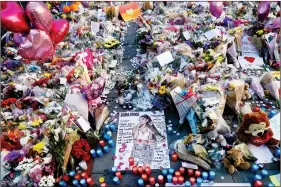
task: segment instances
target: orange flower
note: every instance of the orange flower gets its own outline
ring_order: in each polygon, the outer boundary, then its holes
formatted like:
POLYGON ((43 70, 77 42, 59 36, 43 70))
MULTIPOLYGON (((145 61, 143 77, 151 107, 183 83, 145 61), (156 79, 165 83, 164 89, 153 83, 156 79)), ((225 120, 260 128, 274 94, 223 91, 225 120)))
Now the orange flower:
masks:
POLYGON ((70 5, 70 10, 73 11, 78 11, 78 5, 74 3, 70 5))
POLYGON ((66 13, 70 12, 70 7, 68 5, 64 5, 66 6, 63 6, 63 12, 66 13))

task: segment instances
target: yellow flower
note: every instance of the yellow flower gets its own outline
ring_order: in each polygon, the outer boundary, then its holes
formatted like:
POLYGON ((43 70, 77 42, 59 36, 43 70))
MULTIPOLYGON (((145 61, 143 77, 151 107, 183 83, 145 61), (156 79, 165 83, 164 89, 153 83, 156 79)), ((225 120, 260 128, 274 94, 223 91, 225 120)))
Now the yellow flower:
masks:
POLYGON ((49 9, 51 9, 51 4, 47 3, 48 10, 49 9))
POLYGON ((61 16, 64 20, 67 16, 65 14, 62 14, 61 16))
POLYGON ((216 86, 211 85, 207 85, 205 89, 207 91, 217 91, 218 89, 218 87, 216 86))
POLYGON ((25 122, 21 122, 18 127, 19 130, 22 130, 26 128, 26 126, 25 122))
POLYGON ((49 73, 44 73, 43 76, 46 77, 50 77, 52 75, 49 73))
POLYGON ((258 30, 256 33, 256 34, 261 35, 265 32, 262 30, 258 30))
POLYGON ((39 119, 32 121, 32 126, 34 127, 39 126, 42 122, 42 121, 39 117, 39 119))
POLYGON ((33 151, 34 151, 40 154, 41 153, 44 151, 45 144, 42 142, 41 142, 37 143, 37 144, 33 146, 33 151))
POLYGON ((219 56, 217 59, 220 63, 224 60, 224 57, 223 56, 219 56))
POLYGON ((161 94, 165 94, 166 90, 166 87, 164 86, 160 86, 159 91, 158 90, 159 94, 163 95, 161 94))

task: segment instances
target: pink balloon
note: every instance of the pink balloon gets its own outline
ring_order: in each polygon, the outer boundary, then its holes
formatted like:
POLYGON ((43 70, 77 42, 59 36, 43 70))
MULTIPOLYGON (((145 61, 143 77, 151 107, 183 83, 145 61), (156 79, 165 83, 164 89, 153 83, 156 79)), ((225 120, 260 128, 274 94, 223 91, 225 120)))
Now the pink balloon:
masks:
POLYGON ((99 97, 102 93, 104 89, 105 83, 105 79, 101 77, 98 78, 91 83, 88 87, 86 93, 86 95, 89 100, 93 100, 99 97))
POLYGON ((26 37, 22 36, 22 34, 18 33, 14 33, 13 38, 13 40, 16 46, 20 46, 20 44, 24 41, 26 37))
POLYGON ((213 16, 217 18, 219 18, 221 15, 223 11, 224 6, 222 2, 211 2, 210 5, 210 11, 213 16))
POLYGON ((258 7, 258 20, 263 21, 268 17, 270 10, 270 6, 269 2, 261 2, 258 7))
POLYGON ((280 28, 280 17, 278 17, 276 18, 272 21, 272 28, 280 28))
POLYGON ((30 60, 45 60, 51 57, 53 53, 54 49, 53 48, 53 44, 49 36, 45 31, 34 29, 32 29, 25 40, 20 44, 19 50, 19 54, 24 58, 30 60))
POLYGON ((52 41, 53 41, 55 45, 56 44, 60 43, 65 37, 68 33, 69 29, 69 22, 65 19, 60 19, 58 20, 53 20, 51 29, 50 33, 50 37, 52 41))
POLYGON ((52 16, 50 11, 47 6, 47 5, 42 2, 30 2, 27 4, 26 11, 26 12, 31 22, 36 28, 47 32, 48 33, 49 33, 52 25, 52 16))
POLYGON ((28 19, 24 10, 18 3, 14 2, 1 2, 1 25, 8 30, 12 32, 19 33, 25 33, 29 32, 30 28, 28 19))

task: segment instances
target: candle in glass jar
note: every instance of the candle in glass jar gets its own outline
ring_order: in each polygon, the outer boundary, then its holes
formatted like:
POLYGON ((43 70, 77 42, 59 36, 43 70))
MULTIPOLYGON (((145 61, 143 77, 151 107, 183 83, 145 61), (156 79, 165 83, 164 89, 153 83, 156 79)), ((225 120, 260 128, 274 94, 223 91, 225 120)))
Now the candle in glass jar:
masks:
POLYGON ((164 179, 163 175, 159 175, 158 178, 158 183, 163 184, 164 183, 164 179))
POLYGON ((149 176, 149 183, 152 185, 156 184, 155 183, 155 179, 152 175, 150 178, 149 176))
POLYGON ((145 172, 148 176, 149 175, 151 174, 151 170, 149 166, 145 167, 145 172))

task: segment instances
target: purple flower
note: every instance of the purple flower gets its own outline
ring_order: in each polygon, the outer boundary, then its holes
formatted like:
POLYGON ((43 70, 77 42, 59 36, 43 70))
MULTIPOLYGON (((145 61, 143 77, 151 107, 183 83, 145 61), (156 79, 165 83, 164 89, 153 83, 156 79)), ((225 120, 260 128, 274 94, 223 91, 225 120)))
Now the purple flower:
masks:
POLYGON ((13 151, 9 153, 5 156, 5 160, 6 160, 10 162, 15 160, 21 157, 23 155, 19 152, 17 151, 13 151))

